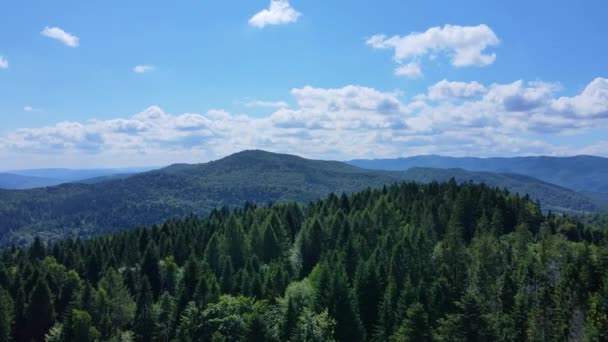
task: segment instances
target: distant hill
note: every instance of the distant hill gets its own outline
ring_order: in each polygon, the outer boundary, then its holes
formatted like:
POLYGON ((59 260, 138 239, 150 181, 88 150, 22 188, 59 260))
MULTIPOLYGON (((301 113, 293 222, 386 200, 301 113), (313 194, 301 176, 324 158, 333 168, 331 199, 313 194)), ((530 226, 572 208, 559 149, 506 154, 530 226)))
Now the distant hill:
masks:
POLYGON ((0 173, 0 189, 25 189, 55 185, 62 183, 63 182, 59 180, 39 177, 30 176, 26 176, 12 173, 0 173))
POLYGON ((5 173, 0 173, 0 189, 29 189, 39 187, 53 186, 64 183, 77 182, 97 182, 107 180, 113 177, 121 178, 141 172, 152 170, 154 168, 119 168, 97 169, 76 169, 54 168, 36 169, 12 170, 5 173))
POLYGON ((578 191, 601 192, 608 193, 608 158, 592 156, 557 157, 541 156, 535 157, 493 158, 447 157, 432 155, 393 159, 353 160, 346 162, 352 165, 368 169, 391 170, 404 170, 414 167, 449 168, 459 168, 472 171, 480 171, 523 174, 551 183, 578 191))
POLYGON ((26 190, 0 190, 0 245, 10 243, 24 244, 30 242, 34 235, 41 235, 46 239, 53 240, 71 236, 90 236, 118 230, 159 223, 169 218, 186 216, 192 213, 204 216, 218 206, 238 207, 247 201, 263 204, 280 201, 309 202, 323 197, 330 193, 353 192, 370 187, 375 188, 405 180, 421 182, 446 181, 453 177, 460 182, 471 181, 505 189, 522 194, 530 193, 533 199, 540 199, 544 209, 571 211, 602 211, 603 207, 587 197, 570 190, 520 175, 501 175, 457 170, 413 169, 406 172, 396 172, 362 169, 342 162, 311 160, 291 155, 279 154, 256 150, 241 152, 216 161, 202 164, 177 164, 161 169, 124 177, 119 177, 92 181, 88 184, 76 183, 26 190))
POLYGON ((453 178, 458 182, 466 182, 471 181, 475 183, 482 183, 492 187, 503 188, 515 193, 522 195, 528 194, 532 199, 539 200, 543 209, 561 212, 597 212, 608 211, 608 198, 598 197, 593 197, 556 185, 544 182, 540 180, 525 175, 484 172, 475 172, 457 169, 415 168, 411 168, 404 172, 404 178, 412 181, 425 183, 433 181, 444 182, 453 178))
POLYGON ((158 223, 172 217, 183 217, 192 213, 205 215, 218 206, 239 206, 248 201, 264 204, 268 202, 295 200, 301 202, 316 200, 332 192, 351 192, 369 187, 379 187, 396 182, 398 177, 388 172, 365 170, 340 162, 309 160, 295 156, 278 154, 261 151, 244 151, 217 161, 196 165, 179 164, 125 178, 87 184, 70 183, 51 187, 26 190, 0 190, 0 245, 12 242, 20 244, 29 242, 37 234, 51 240, 71 236, 89 236, 117 230, 158 223))

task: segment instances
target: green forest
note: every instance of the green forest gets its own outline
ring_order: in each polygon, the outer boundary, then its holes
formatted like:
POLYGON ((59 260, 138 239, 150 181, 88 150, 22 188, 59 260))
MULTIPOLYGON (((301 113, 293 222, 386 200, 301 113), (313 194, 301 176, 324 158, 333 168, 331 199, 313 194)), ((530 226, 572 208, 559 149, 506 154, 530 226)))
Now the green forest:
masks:
POLYGON ((606 212, 608 200, 601 198, 593 199, 585 194, 522 175, 467 171, 462 169, 413 168, 406 171, 365 170, 342 162, 306 159, 293 155, 272 153, 260 150, 241 151, 216 161, 200 164, 176 164, 165 168, 117 179, 112 177, 88 184, 75 183, 25 190, 0 190, 0 248, 14 244, 22 246, 30 245, 37 235, 44 241, 56 241, 68 238, 87 238, 129 229, 161 223, 169 219, 184 218, 191 214, 205 217, 215 208, 225 206, 233 209, 243 206, 245 202, 268 203, 293 201, 304 203, 322 198, 331 193, 350 193, 370 188, 380 188, 384 185, 407 181, 427 183, 432 181, 445 182, 453 178, 458 182, 472 182, 508 190, 513 193, 527 194, 533 199, 542 201, 542 210, 577 214, 606 212))
POLYGON ((544 214, 533 200, 503 190, 451 180, 445 183, 401 183, 380 189, 330 196, 305 205, 291 202, 262 206, 249 203, 238 209, 226 208, 214 210, 204 218, 195 216, 89 239, 71 239, 47 243, 38 237, 30 247, 9 247, 0 251, 0 341, 379 341, 608 341, 608 249, 604 231, 563 215, 544 214))

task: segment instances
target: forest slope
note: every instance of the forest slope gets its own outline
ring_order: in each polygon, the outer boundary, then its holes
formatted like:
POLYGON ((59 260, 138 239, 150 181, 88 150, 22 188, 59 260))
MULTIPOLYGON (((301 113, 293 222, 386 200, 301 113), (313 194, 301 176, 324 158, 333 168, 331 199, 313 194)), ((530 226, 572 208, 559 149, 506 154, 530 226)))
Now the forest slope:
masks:
POLYGON ((592 156, 554 157, 547 156, 500 158, 450 157, 428 155, 404 158, 386 159, 370 159, 350 160, 349 164, 368 169, 397 170, 404 170, 414 167, 445 168, 459 168, 471 171, 480 171, 522 174, 577 191, 601 192, 608 193, 608 158, 592 156))
POLYGON ((28 249, 9 248, 0 253, 0 341, 83 341, 342 341, 346 342, 425 341, 605 341, 608 328, 608 254, 605 233, 561 216, 547 215, 527 199, 479 185, 450 183, 407 183, 340 196, 333 195, 305 206, 291 202, 259 207, 248 205, 236 211, 214 210, 206 219, 195 217, 84 240, 68 240, 46 246, 39 239, 28 249))
POLYGON ((527 177, 516 175, 501 175, 469 172, 462 170, 416 169, 403 172, 361 169, 341 162, 304 159, 293 155, 279 154, 256 150, 241 152, 216 161, 200 164, 177 164, 161 169, 125 177, 97 179, 88 184, 80 183, 63 184, 58 186, 25 190, 0 190, 0 246, 12 243, 20 245, 30 243, 36 234, 46 240, 56 240, 73 236, 87 237, 124 229, 160 223, 169 218, 182 218, 192 213, 204 216, 215 208, 223 206, 234 207, 241 206, 247 201, 259 204, 281 201, 294 201, 305 203, 321 198, 330 193, 348 193, 368 188, 377 188, 404 180, 424 182, 435 181, 446 181, 453 177, 460 182, 472 181, 522 194, 530 193, 534 200, 540 200, 544 209, 583 212, 604 210, 601 205, 583 195, 527 177))
POLYGON ((303 202, 315 200, 333 192, 351 192, 371 187, 378 187, 396 182, 398 177, 389 173, 361 169, 339 162, 309 160, 295 156, 277 154, 261 151, 244 151, 216 161, 196 165, 178 164, 163 169, 138 174, 130 177, 85 184, 70 183, 57 186, 19 191, 0 190, 0 244, 14 243, 21 244, 31 242, 35 234, 41 236, 46 240, 53 240, 71 236, 91 236, 113 231, 158 223, 173 217, 183 217, 192 213, 204 216, 216 207, 225 206, 233 207, 243 205, 246 201, 264 203, 289 200, 303 202))

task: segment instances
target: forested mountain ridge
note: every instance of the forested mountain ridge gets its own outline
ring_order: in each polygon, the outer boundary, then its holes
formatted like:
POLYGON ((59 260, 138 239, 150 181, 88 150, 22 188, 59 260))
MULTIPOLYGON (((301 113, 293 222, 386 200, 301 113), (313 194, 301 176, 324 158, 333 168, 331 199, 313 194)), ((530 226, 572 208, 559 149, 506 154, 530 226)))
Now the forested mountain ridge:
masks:
POLYGON ((417 169, 401 172, 393 172, 361 169, 341 162, 304 159, 297 156, 255 150, 237 153, 219 160, 201 164, 177 164, 161 169, 125 177, 106 178, 93 180, 90 184, 78 183, 64 184, 52 187, 16 191, 0 190, 0 246, 15 243, 19 245, 31 243, 35 234, 46 240, 56 240, 68 237, 87 237, 120 230, 160 223, 169 218, 183 218, 192 213, 203 216, 219 206, 239 207, 248 201, 260 204, 279 201, 294 201, 305 203, 321 198, 332 192, 337 193, 358 191, 368 188, 377 188, 404 180, 427 182, 434 180, 447 181, 452 177, 461 182, 473 181, 523 194, 530 193, 535 200, 540 200, 544 209, 581 212, 588 211, 601 211, 605 208, 599 202, 577 193, 530 178, 514 175, 498 175, 469 172, 461 170, 417 169))
POLYGON ((140 172, 149 171, 153 169, 149 167, 141 167, 137 168, 96 169, 67 169, 57 168, 35 169, 15 170, 4 172, 0 172, 0 189, 30 189, 40 187, 54 186, 65 183, 86 181, 90 183, 90 179, 96 178, 100 181, 103 178, 118 175, 126 176, 135 174, 140 172))
POLYGON ((39 187, 56 185, 62 183, 61 181, 54 179, 45 178, 32 176, 26 176, 12 173, 2 172, 0 174, 0 189, 26 189, 39 187))
POLYGON ((238 210, 214 210, 206 219, 195 217, 85 240, 73 239, 46 245, 39 239, 29 248, 10 248, 0 252, 0 340, 5 341, 195 341, 546 341, 576 340, 603 341, 608 337, 608 251, 605 232, 589 228, 568 218, 545 214, 530 200, 480 185, 450 183, 404 183, 386 188, 330 197, 305 206, 290 202, 261 207, 248 205, 238 210))
POLYGON ((551 157, 552 156, 487 158, 463 157, 449 157, 432 155, 387 159, 363 159, 347 161, 349 164, 368 169, 397 170, 404 170, 414 167, 447 168, 459 168, 472 171, 480 171, 522 174, 577 191, 600 192, 608 193, 608 158, 593 156, 551 157))
POLYGON ((279 201, 292 201, 306 202, 318 199, 332 192, 350 192, 372 187, 378 187, 396 182, 399 178, 388 172, 365 170, 339 162, 309 160, 295 156, 276 154, 263 151, 244 151, 213 162, 191 165, 179 164, 121 179, 108 180, 91 184, 70 183, 52 187, 17 191, 0 190, 0 245, 11 243, 23 244, 31 242, 35 234, 41 236, 46 240, 60 239, 69 236, 91 236, 113 231, 158 223, 173 217, 184 217, 192 213, 204 216, 215 208, 225 205, 235 207, 248 202, 265 203, 279 201))
POLYGON ((403 179, 410 181, 422 182, 426 183, 431 181, 446 182, 453 178, 458 182, 472 182, 508 190, 521 195, 528 195, 533 199, 540 201, 543 210, 571 213, 576 212, 608 212, 608 200, 598 196, 591 196, 585 193, 581 193, 525 175, 493 172, 477 172, 460 169, 425 168, 415 167, 404 171, 403 179))

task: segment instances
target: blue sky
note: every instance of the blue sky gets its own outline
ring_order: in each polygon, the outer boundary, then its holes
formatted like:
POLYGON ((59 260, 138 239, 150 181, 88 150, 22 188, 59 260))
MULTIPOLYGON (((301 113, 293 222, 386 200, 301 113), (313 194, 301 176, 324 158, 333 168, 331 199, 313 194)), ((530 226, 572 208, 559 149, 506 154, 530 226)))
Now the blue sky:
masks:
POLYGON ((78 167, 161 165, 176 162, 202 162, 250 147, 326 159, 393 157, 421 154, 492 156, 597 154, 608 155, 608 88, 605 38, 608 28, 606 1, 495 1, 329 1, 207 0, 159 1, 7 1, 3 3, 0 17, 0 159, 4 161, 0 169, 59 166, 78 167))

